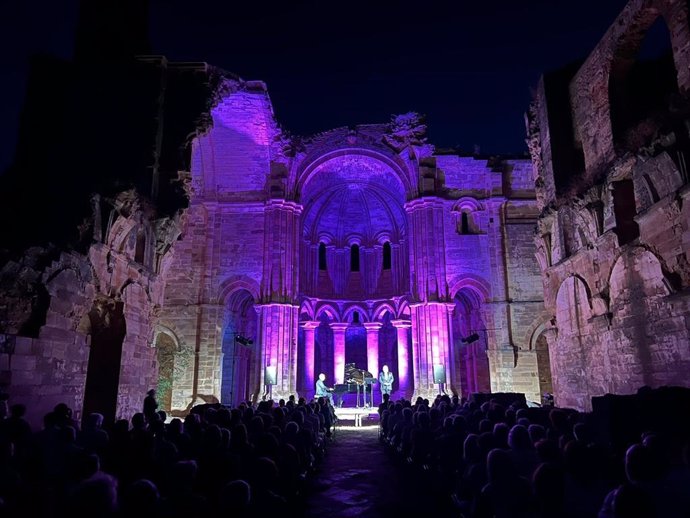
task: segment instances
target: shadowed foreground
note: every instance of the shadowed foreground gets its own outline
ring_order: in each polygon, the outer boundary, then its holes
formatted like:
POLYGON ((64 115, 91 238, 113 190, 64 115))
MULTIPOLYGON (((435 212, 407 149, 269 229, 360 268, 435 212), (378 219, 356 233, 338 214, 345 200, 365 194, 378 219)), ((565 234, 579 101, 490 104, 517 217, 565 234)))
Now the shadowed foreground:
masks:
POLYGON ((425 481, 419 477, 413 477, 389 455, 378 440, 378 426, 367 426, 360 428, 342 428, 337 430, 334 442, 329 445, 326 456, 312 485, 307 499, 305 516, 317 518, 399 516, 408 516, 413 514, 428 515, 440 511, 439 506, 432 503, 433 498, 425 481))

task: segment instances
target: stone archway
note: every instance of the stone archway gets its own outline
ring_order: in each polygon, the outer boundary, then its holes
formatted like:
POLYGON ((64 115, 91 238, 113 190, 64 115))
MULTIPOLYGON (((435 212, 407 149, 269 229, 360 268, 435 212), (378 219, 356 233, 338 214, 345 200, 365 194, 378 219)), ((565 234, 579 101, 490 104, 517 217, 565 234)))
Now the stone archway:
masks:
POLYGON ((537 372, 539 384, 539 392, 542 397, 545 393, 553 394, 553 383, 551 371, 550 358, 547 339, 545 334, 543 333, 538 336, 535 342, 535 348, 537 363, 537 372))
POLYGON ((103 298, 97 298, 90 312, 85 317, 88 321, 88 331, 91 337, 84 395, 83 410, 82 414, 85 419, 92 413, 101 413, 104 417, 104 422, 108 425, 112 424, 115 420, 118 408, 118 397, 123 346, 126 334, 126 323, 124 313, 124 303, 113 299, 103 298))
POLYGON ((453 347, 456 352, 454 363, 451 367, 453 371, 453 379, 460 380, 460 390, 463 395, 468 395, 472 393, 491 392, 491 377, 489 359, 487 355, 486 326, 481 313, 482 296, 474 288, 464 287, 456 293, 454 299, 455 307, 452 322, 452 326, 454 342, 453 347))
POLYGON ((176 353, 178 352, 178 345, 172 336, 165 332, 161 332, 157 335, 155 343, 158 368, 158 379, 156 391, 159 408, 169 413, 172 408, 172 403, 173 383, 176 353))
POLYGON ((221 384, 220 399, 221 403, 233 406, 252 398, 253 380, 260 376, 260 363, 257 358, 257 313, 254 308, 254 296, 246 289, 239 289, 232 292, 227 299, 227 324, 223 333, 221 363, 221 384))

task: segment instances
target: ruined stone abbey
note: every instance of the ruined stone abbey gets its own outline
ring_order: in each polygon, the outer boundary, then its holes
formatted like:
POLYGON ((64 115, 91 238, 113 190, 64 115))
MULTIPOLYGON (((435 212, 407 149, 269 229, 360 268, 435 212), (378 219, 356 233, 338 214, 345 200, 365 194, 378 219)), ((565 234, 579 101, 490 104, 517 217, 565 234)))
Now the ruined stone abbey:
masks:
MULTIPOLYGON (((346 362, 376 374, 385 363, 395 375, 394 394, 431 397, 440 390, 463 396, 478 392, 523 392, 531 402, 553 392, 557 405, 589 410, 591 396, 635 392, 640 386, 689 385, 690 351, 690 210, 685 202, 688 196, 690 40, 687 3, 677 0, 632 0, 583 63, 543 75, 525 120, 530 158, 469 156, 436 147, 426 139, 424 118, 414 113, 393 116, 389 122, 336 129, 308 137, 292 136, 276 122, 266 85, 259 81, 246 81, 202 63, 169 63, 159 56, 139 60, 126 77, 133 84, 166 85, 165 94, 151 88, 150 97, 164 102, 146 104, 155 122, 140 135, 147 154, 130 153, 132 168, 115 163, 97 184, 92 174, 82 192, 83 208, 64 208, 72 223, 63 242, 23 242, 18 236, 0 261, 0 383, 15 401, 28 403, 38 417, 63 400, 83 414, 100 409, 110 419, 138 412, 147 389, 157 388, 163 409, 183 413, 196 404, 313 395, 315 377, 325 372, 329 385, 343 382, 346 362), (661 21, 668 27, 673 55, 643 62, 635 59, 648 28, 661 21)), ((23 188, 18 174, 48 165, 27 153, 3 179, 6 194, 23 188)))

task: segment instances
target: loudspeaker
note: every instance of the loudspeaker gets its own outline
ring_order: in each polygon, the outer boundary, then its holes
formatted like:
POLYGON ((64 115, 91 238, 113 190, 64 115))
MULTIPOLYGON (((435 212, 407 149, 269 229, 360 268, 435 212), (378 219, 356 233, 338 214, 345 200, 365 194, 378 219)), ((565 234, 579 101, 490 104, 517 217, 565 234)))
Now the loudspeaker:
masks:
POLYGON ((265 385, 273 385, 277 384, 277 370, 275 366, 266 366, 265 369, 265 385))
POLYGON ((443 365, 433 365, 433 371, 434 383, 437 384, 446 383, 446 379, 445 366, 443 365))

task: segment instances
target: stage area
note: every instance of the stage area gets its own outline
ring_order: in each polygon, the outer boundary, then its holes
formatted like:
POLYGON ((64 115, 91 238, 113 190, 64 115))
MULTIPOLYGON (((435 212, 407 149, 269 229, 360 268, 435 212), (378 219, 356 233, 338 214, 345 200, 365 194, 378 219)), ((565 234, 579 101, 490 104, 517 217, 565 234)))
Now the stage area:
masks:
POLYGON ((351 407, 347 408, 335 408, 335 413, 338 420, 337 427, 349 427, 378 426, 379 422, 379 416, 376 408, 355 408, 351 407))

